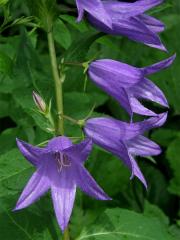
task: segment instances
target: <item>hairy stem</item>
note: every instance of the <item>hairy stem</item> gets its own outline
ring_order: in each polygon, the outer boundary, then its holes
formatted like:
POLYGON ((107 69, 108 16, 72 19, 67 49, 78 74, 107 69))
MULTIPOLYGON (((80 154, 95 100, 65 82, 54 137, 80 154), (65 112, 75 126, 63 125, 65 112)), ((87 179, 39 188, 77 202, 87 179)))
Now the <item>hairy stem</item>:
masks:
POLYGON ((57 60, 56 55, 55 47, 52 30, 50 31, 49 31, 47 35, 48 37, 48 41, 49 51, 51 63, 52 72, 54 80, 56 97, 57 116, 56 133, 56 135, 64 135, 64 129, 63 116, 63 93, 62 84, 62 80, 59 73, 58 68, 57 60))

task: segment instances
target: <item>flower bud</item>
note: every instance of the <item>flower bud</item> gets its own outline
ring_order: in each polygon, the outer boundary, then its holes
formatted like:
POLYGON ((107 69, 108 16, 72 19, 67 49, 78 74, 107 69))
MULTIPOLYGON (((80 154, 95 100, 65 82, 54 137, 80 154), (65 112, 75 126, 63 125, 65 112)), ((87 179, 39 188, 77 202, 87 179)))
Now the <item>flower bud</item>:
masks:
POLYGON ((45 101, 43 100, 41 96, 34 91, 33 92, 33 99, 37 107, 41 112, 45 113, 47 109, 45 101))

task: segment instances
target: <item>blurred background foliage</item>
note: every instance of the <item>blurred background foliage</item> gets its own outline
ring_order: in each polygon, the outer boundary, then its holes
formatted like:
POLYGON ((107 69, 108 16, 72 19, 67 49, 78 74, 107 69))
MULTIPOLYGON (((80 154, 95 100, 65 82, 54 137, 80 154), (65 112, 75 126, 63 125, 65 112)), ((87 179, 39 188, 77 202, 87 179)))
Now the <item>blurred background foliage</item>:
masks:
MULTIPOLYGON (((94 149, 87 164, 88 169, 103 188, 114 200, 106 203, 94 200, 78 192, 77 198, 70 225, 71 239, 118 240, 132 240, 136 239, 145 240, 156 240, 180 239, 179 201, 180 191, 180 43, 180 0, 167 0, 159 7, 149 12, 164 22, 166 26, 166 31, 160 35, 169 52, 165 53, 131 41, 124 37, 117 37, 100 34, 86 22, 76 23, 77 12, 73 0, 56 1, 52 0, 25 0, 0 0, 0 138, 0 239, 10 240, 24 240, 28 239, 41 240, 57 240, 61 234, 54 216, 49 194, 30 207, 19 212, 11 212, 20 193, 34 169, 20 154, 16 146, 16 136, 33 144, 38 144, 48 139, 52 136, 47 130, 48 125, 42 116, 35 111, 35 106, 32 99, 32 90, 37 91, 48 103, 52 98, 52 107, 54 103, 54 91, 49 60, 46 35, 47 27, 47 11, 54 20, 54 37, 56 42, 58 62, 82 62, 97 58, 110 58, 120 60, 138 67, 145 66, 159 61, 176 52, 178 57, 172 67, 153 76, 151 78, 164 92, 170 104, 168 121, 162 128, 148 133, 149 137, 162 146, 163 151, 161 155, 152 159, 139 158, 138 161, 149 184, 148 191, 144 190, 142 185, 136 179, 129 181, 130 173, 121 163, 118 159, 96 147, 94 149)), ((88 81, 86 93, 83 91, 85 76, 82 68, 75 66, 63 65, 63 72, 66 76, 64 84, 64 96, 65 114, 77 119, 81 119, 85 117, 96 103, 94 116, 105 114, 113 116, 121 120, 129 121, 128 117, 117 103, 88 81)), ((66 121, 66 135, 76 137, 81 136, 81 130, 66 121)), ((157 112, 167 111, 154 104, 150 106, 157 112)), ((142 120, 137 115, 134 120, 142 120)))

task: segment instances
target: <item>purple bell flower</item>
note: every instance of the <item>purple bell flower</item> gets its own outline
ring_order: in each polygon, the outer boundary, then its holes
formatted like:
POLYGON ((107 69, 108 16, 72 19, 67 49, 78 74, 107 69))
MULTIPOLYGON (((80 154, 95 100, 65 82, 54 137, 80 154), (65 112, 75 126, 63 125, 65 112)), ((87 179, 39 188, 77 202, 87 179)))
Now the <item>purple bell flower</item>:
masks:
POLYGON ((146 11, 162 3, 164 0, 138 0, 132 3, 128 2, 123 2, 115 0, 109 0, 107 1, 102 1, 104 8, 111 18, 112 22, 112 27, 110 28, 101 21, 95 16, 88 14, 88 19, 91 24, 99 30, 108 34, 115 35, 123 35, 134 41, 140 42, 151 47, 158 48, 158 49, 166 51, 166 49, 159 38, 158 34, 164 30, 164 24, 158 20, 143 13, 146 11))
POLYGON ((92 62, 89 66, 88 73, 91 80, 107 93, 118 101, 121 105, 129 114, 132 119, 133 113, 149 116, 155 116, 156 114, 152 111, 146 108, 141 104, 139 100, 142 99, 149 100, 157 103, 165 107, 169 107, 167 101, 162 91, 151 81, 147 79, 147 76, 157 72, 170 66, 173 62, 176 56, 177 55, 173 55, 173 56, 158 63, 142 68, 137 68, 127 64, 109 59, 105 59, 99 60, 92 62))
POLYGON ((27 184, 20 197, 17 203, 15 210, 22 209, 30 205, 42 196, 46 192, 51 188, 52 199, 57 220, 63 232, 64 231, 69 221, 73 207, 76 191, 76 187, 78 187, 87 194, 99 200, 111 200, 97 184, 83 165, 84 162, 87 158, 92 148, 92 140, 87 139, 80 143, 75 145, 66 137, 56 137, 49 141, 48 145, 44 148, 39 148, 17 139, 17 144, 21 152, 27 160, 33 164, 37 169, 27 184))
POLYGON ((131 179, 135 176, 143 183, 147 189, 147 184, 145 179, 134 157, 137 156, 152 156, 160 154, 161 150, 159 146, 154 142, 143 136, 143 133, 148 130, 162 126, 166 120, 167 116, 167 112, 154 117, 150 118, 141 122, 132 123, 128 123, 113 119, 114 118, 103 118, 105 117, 88 119, 84 128, 85 133, 88 137, 92 139, 95 144, 110 152, 122 160, 125 165, 129 168, 132 174, 131 179))
POLYGON ((105 26, 111 29, 112 27, 112 20, 111 18, 105 9, 101 1, 102 0, 76 0, 76 4, 78 9, 78 18, 77 20, 78 22, 82 20, 84 13, 85 12, 89 13, 88 14, 96 19, 105 26))

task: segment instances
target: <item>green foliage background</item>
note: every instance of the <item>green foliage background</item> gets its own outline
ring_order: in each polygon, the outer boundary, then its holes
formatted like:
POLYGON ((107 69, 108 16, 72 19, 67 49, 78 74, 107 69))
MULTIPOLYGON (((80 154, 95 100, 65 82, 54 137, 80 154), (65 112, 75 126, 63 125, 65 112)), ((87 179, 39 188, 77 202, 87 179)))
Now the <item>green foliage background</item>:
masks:
MULTIPOLYGON (((70 231, 72 239, 106 240, 167 240, 180 239, 179 199, 180 193, 180 46, 179 42, 180 36, 180 0, 166 0, 164 4, 154 9, 149 13, 163 21, 166 25, 166 31, 160 35, 170 53, 165 53, 131 41, 124 37, 116 37, 99 34, 86 22, 76 23, 74 9, 68 14, 64 4, 68 3, 68 7, 75 2, 70 0, 56 2, 52 0, 30 1, 14 0, 0 0, 0 103, 0 239, 10 240, 54 240, 61 239, 61 233, 55 219, 49 193, 30 207, 18 212, 12 212, 19 195, 34 169, 21 155, 16 146, 15 137, 20 138, 34 144, 38 144, 50 138, 51 134, 47 130, 47 122, 35 110, 35 106, 32 99, 32 91, 37 90, 48 103, 51 98, 54 106, 54 91, 47 46, 46 31, 48 31, 47 25, 46 10, 51 13, 51 17, 55 20, 54 33, 56 43, 59 65, 62 60, 72 62, 82 62, 95 58, 110 58, 120 60, 139 67, 154 63, 171 55, 176 51, 177 59, 172 67, 153 76, 151 78, 165 93, 170 104, 168 122, 160 129, 151 131, 148 136, 162 146, 164 152, 159 156, 152 159, 138 158, 139 163, 149 184, 147 193, 137 180, 129 181, 130 173, 121 163, 118 159, 96 147, 94 149, 87 164, 88 169, 102 187, 115 200, 104 203, 91 199, 78 191, 76 202, 70 224, 70 231), (37 27, 37 18, 40 20, 37 27), (31 18, 33 14, 36 18, 31 18)), ((101 114, 111 115, 119 119, 128 121, 128 117, 117 103, 88 81, 86 94, 83 90, 85 75, 80 67, 69 66, 64 69, 66 76, 64 87, 65 114, 77 119, 84 118, 96 102, 96 108, 93 114, 97 115, 101 114)), ((80 136, 81 132, 77 127, 66 122, 65 132, 69 136, 80 136)), ((150 105, 158 112, 166 111, 156 105, 150 105)), ((135 120, 141 120, 137 115, 135 120)))

